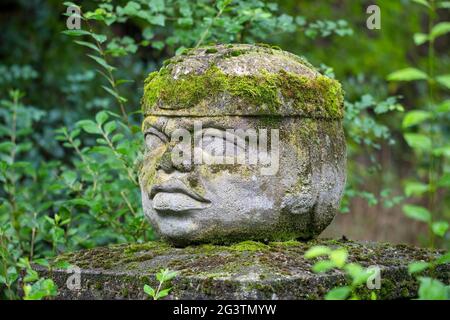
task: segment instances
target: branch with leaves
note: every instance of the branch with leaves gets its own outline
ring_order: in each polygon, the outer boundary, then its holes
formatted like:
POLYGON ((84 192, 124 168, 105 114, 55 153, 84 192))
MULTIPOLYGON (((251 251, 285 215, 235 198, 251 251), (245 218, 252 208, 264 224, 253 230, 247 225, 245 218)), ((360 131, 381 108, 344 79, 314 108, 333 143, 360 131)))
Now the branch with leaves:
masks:
POLYGON ((168 269, 162 269, 156 274, 156 278, 159 283, 156 289, 147 285, 144 286, 144 292, 150 296, 154 300, 158 300, 165 297, 169 294, 172 289, 171 287, 163 289, 165 285, 165 284, 169 283, 172 279, 176 277, 178 273, 175 271, 171 271, 168 269))

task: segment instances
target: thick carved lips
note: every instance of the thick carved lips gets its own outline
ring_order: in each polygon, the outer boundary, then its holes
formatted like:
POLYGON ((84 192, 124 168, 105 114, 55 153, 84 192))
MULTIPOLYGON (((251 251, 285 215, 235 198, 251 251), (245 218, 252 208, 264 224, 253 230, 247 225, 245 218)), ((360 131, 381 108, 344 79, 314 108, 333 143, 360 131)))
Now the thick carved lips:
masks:
POLYGON ((169 193, 181 193, 186 195, 200 202, 209 203, 210 203, 210 201, 193 191, 192 191, 185 186, 181 181, 177 180, 173 180, 159 185, 155 185, 151 188, 150 197, 152 200, 156 194, 160 192, 169 193))
POLYGON ((211 202, 195 192, 188 189, 181 181, 173 180, 162 184, 153 186, 150 193, 150 197, 153 201, 153 208, 160 213, 179 213, 194 210, 200 210, 206 208, 211 202))

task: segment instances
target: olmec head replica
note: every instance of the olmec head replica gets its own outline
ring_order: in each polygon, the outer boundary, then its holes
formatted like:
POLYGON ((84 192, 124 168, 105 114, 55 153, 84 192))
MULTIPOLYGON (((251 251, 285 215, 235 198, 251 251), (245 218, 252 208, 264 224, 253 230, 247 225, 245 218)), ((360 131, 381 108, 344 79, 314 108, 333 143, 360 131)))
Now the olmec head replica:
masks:
POLYGON ((225 243, 243 240, 286 240, 296 238, 307 239, 316 236, 330 224, 338 208, 345 182, 346 147, 342 128, 343 100, 341 87, 338 82, 320 74, 308 63, 295 55, 270 47, 254 45, 219 45, 189 50, 171 59, 160 71, 152 73, 145 82, 143 105, 146 152, 140 178, 144 211, 154 228, 163 239, 180 246, 203 242, 225 243))

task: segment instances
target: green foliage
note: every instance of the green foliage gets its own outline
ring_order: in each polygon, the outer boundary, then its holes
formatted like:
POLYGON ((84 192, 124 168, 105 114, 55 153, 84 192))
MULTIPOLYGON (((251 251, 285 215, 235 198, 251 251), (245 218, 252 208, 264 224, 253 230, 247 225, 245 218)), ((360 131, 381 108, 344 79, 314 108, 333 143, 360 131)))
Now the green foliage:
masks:
MULTIPOLYGON (((436 85, 441 85, 444 89, 449 89, 448 75, 437 75, 435 48, 435 39, 450 32, 450 22, 435 23, 437 11, 436 1, 421 0, 416 2, 426 7, 429 21, 427 33, 419 33, 414 35, 414 41, 416 45, 421 45, 427 42, 428 68, 427 72, 411 67, 394 72, 387 77, 389 81, 408 81, 427 80, 428 93, 426 102, 422 109, 409 110, 403 119, 402 127, 404 131, 403 135, 405 140, 418 156, 418 173, 415 181, 407 180, 405 188, 405 194, 410 197, 423 198, 427 196, 427 206, 406 204, 402 207, 405 215, 410 218, 427 224, 429 236, 429 246, 435 247, 436 237, 445 239, 449 226, 448 221, 439 219, 449 219, 445 214, 445 201, 438 195, 445 194, 449 186, 445 181, 448 180, 449 168, 447 162, 450 155, 445 150, 450 149, 445 134, 448 125, 448 108, 444 107, 447 102, 439 102, 435 93, 439 90, 436 85)), ((450 287, 445 285, 436 279, 428 277, 419 277, 419 299, 425 299, 440 300, 449 298, 450 287)), ((413 274, 419 273, 427 269, 433 269, 442 261, 438 260, 430 263, 416 262, 409 266, 409 272, 413 274)))
POLYGON ((411 274, 416 276, 419 283, 418 298, 422 300, 450 300, 450 285, 445 285, 440 281, 431 277, 426 277, 420 276, 424 271, 429 270, 432 276, 434 272, 439 265, 450 263, 450 253, 446 253, 435 259, 429 262, 419 261, 411 263, 408 267, 408 272, 411 274))
MULTIPOLYGON (((57 292, 57 288, 52 279, 40 278, 37 272, 33 270, 28 259, 22 257, 17 265, 27 272, 23 279, 24 284, 23 287, 24 295, 23 300, 40 300, 44 298, 49 297, 56 296, 57 292)), ((41 259, 34 262, 48 267, 48 262, 41 259)))
POLYGON ((419 171, 416 180, 407 180, 404 193, 409 197, 422 197, 427 196, 427 206, 411 205, 404 205, 403 210, 406 216, 419 221, 424 222, 428 225, 429 233, 429 245, 433 247, 435 243, 435 236, 443 238, 449 227, 448 221, 442 220, 445 204, 438 194, 449 188, 445 183, 441 183, 449 173, 447 163, 449 156, 446 150, 450 147, 444 136, 445 129, 448 124, 448 110, 440 106, 445 102, 438 102, 436 98, 437 84, 441 84, 446 89, 447 75, 436 75, 435 40, 450 31, 449 22, 440 22, 435 25, 436 7, 436 1, 416 1, 428 8, 428 14, 429 24, 427 32, 414 37, 416 44, 421 45, 428 40, 428 68, 427 72, 421 70, 414 67, 410 67, 391 73, 388 77, 388 81, 408 81, 427 80, 428 94, 424 108, 407 111, 402 121, 403 136, 406 142, 418 156, 419 161, 418 165, 423 169, 423 174, 419 171))
MULTIPOLYGON (((320 258, 312 267, 312 271, 316 273, 322 273, 337 269, 345 273, 349 283, 347 285, 334 288, 327 293, 324 298, 327 300, 345 300, 347 299, 356 300, 360 299, 357 293, 357 289, 360 288, 367 283, 368 279, 372 276, 374 271, 368 268, 364 268, 356 263, 348 262, 348 251, 344 248, 339 248, 333 249, 323 246, 314 246, 305 252, 305 258, 309 259, 320 258)), ((373 291, 372 298, 376 300, 376 295, 373 291)))
POLYGON ((392 206, 401 201, 403 199, 396 196, 392 198, 388 197, 390 190, 386 189, 382 190, 378 196, 364 189, 366 181, 379 173, 380 168, 374 155, 376 151, 380 149, 383 142, 393 146, 396 142, 392 136, 390 128, 382 122, 382 117, 392 115, 403 112, 403 106, 398 103, 398 97, 389 97, 382 101, 377 101, 371 94, 365 94, 357 101, 353 102, 345 101, 344 126, 346 131, 349 157, 356 158, 362 150, 369 151, 368 155, 371 163, 371 167, 363 166, 359 166, 357 162, 349 162, 349 177, 347 181, 346 188, 341 206, 341 212, 345 213, 350 211, 349 204, 352 199, 358 197, 366 200, 369 205, 373 206, 378 204, 380 198, 387 207, 392 206))
POLYGON ((138 129, 129 127, 120 121, 117 115, 103 111, 98 113, 95 121, 87 120, 77 122, 72 130, 65 128, 57 130, 57 138, 64 146, 73 150, 74 156, 71 164, 63 165, 57 161, 33 164, 32 141, 33 124, 41 119, 45 113, 24 105, 21 101, 23 94, 19 91, 10 91, 10 100, 2 100, 1 116, 2 120, 0 159, 1 202, 0 211, 0 246, 2 259, 0 265, 1 284, 6 286, 4 297, 17 298, 18 272, 26 266, 26 271, 33 274, 33 283, 25 283, 24 292, 26 299, 38 299, 55 293, 54 287, 50 281, 38 278, 29 265, 19 261, 28 256, 30 261, 37 263, 41 257, 50 257, 64 251, 92 247, 113 242, 143 241, 152 237, 142 212, 137 184, 136 161, 140 159, 141 137, 138 129), (82 131, 90 134, 86 137, 82 137, 82 131))
POLYGON ((429 76, 424 72, 415 68, 406 68, 394 72, 389 75, 388 75, 387 79, 390 81, 407 81, 422 80, 426 80, 429 76))
POLYGON ((419 280, 420 280, 419 297, 420 300, 450 300, 450 286, 446 286, 440 281, 432 278, 426 277, 420 277, 419 280))
POLYGON ((144 292, 150 296, 153 300, 158 300, 167 296, 170 292, 172 288, 168 288, 162 289, 164 286, 168 284, 171 280, 177 276, 177 272, 175 271, 171 271, 168 269, 161 269, 156 275, 156 279, 159 283, 157 288, 155 289, 146 284, 145 286, 144 284, 144 292))

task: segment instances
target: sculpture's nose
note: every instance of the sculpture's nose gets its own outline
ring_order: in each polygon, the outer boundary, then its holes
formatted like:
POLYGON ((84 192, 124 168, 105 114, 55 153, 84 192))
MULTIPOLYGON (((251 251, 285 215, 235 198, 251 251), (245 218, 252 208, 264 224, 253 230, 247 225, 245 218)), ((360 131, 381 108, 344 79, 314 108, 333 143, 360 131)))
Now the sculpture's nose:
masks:
POLYGON ((177 157, 173 160, 173 148, 167 148, 166 152, 163 155, 160 160, 158 166, 157 164, 157 169, 159 169, 165 171, 166 173, 170 173, 174 171, 187 172, 191 171, 192 169, 192 163, 191 159, 182 159, 177 157))

